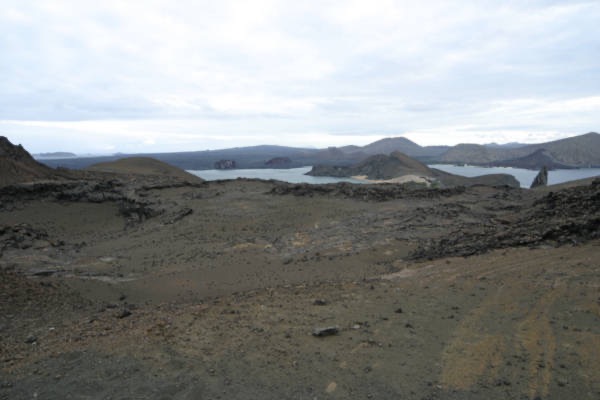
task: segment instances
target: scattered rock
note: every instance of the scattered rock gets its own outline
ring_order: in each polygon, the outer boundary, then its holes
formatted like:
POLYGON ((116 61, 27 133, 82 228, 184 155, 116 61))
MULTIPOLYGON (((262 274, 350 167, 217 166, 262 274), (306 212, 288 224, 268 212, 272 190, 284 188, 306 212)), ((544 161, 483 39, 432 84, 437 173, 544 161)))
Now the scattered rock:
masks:
MULTIPOLYGON (((597 215, 600 211, 600 179, 594 179, 590 185, 583 185, 565 189, 558 192, 551 192, 535 201, 522 213, 520 217, 509 224, 488 224, 477 230, 470 230, 466 227, 461 227, 462 235, 452 235, 437 239, 426 239, 419 244, 419 248, 411 253, 408 259, 430 259, 454 256, 460 256, 464 257, 484 253, 493 249, 528 246, 576 244, 600 238, 600 219, 597 215)), ((509 196, 513 189, 508 189, 503 192, 509 196)))
POLYGON ((563 387, 569 384, 567 378, 563 377, 560 377, 556 379, 558 386, 563 387))
POLYGON ((25 340, 25 343, 30 344, 36 343, 38 339, 37 338, 37 337, 33 335, 29 335, 25 340))
POLYGON ((332 393, 336 390, 337 386, 337 383, 332 381, 333 382, 330 382, 326 388, 326 393, 332 393))
POLYGON ((58 270, 38 270, 36 271, 32 271, 31 275, 33 276, 42 277, 48 277, 56 273, 61 272, 58 270))
POLYGON ((315 299, 313 303, 313 305, 319 306, 323 306, 328 304, 328 302, 326 300, 322 299, 315 299))
POLYGON ((178 211, 173 215, 170 218, 166 223, 168 224, 172 224, 177 222, 190 215, 194 212, 193 211, 192 209, 187 207, 178 211))
POLYGON ((368 201, 381 202, 396 199, 433 199, 450 197, 464 193, 466 189, 462 186, 445 189, 433 189, 421 187, 411 187, 410 185, 374 184, 364 184, 358 185, 345 182, 317 185, 302 183, 298 184, 286 183, 280 182, 269 193, 273 195, 292 195, 300 197, 330 196, 355 199, 363 201, 368 201))
POLYGON ((336 326, 332 326, 328 327, 320 328, 315 328, 313 331, 312 335, 316 337, 324 337, 328 336, 337 335, 339 332, 339 328, 336 326))
POLYGON ((122 319, 132 315, 132 313, 129 309, 125 308, 123 308, 116 316, 118 317, 116 318, 122 319))

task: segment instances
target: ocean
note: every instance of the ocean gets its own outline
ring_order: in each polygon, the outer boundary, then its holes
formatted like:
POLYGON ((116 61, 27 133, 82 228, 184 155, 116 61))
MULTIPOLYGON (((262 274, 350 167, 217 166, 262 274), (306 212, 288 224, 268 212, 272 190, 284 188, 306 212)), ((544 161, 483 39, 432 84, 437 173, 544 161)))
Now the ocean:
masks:
MULTIPOLYGON (((459 166, 443 164, 436 164, 427 166, 454 174, 469 177, 480 176, 480 175, 501 173, 513 175, 519 182, 522 188, 529 188, 539 171, 507 167, 481 167, 465 165, 466 166, 459 166)), ((600 176, 600 168, 586 168, 582 169, 570 169, 554 170, 548 171, 548 185, 563 183, 570 181, 592 177, 596 176, 600 176)))
MULTIPOLYGON (((318 184, 344 182, 361 183, 366 182, 348 178, 316 177, 304 175, 313 168, 307 167, 287 169, 244 169, 222 170, 190 170, 187 171, 208 181, 217 180, 225 180, 241 178, 252 178, 268 180, 273 179, 293 183, 301 183, 318 184)), ((520 183, 521 187, 528 188, 539 171, 506 167, 498 167, 488 168, 472 166, 460 166, 441 164, 437 164, 428 166, 458 175, 470 177, 488 174, 504 173, 513 175, 520 183)), ((549 184, 556 184, 600 175, 600 168, 557 170, 549 171, 549 184)))

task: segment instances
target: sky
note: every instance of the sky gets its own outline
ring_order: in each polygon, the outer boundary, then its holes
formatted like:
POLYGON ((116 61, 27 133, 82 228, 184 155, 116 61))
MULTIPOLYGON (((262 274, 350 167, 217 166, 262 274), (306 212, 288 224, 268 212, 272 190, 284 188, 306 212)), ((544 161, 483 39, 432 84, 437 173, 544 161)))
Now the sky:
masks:
POLYGON ((0 0, 0 133, 34 153, 60 151, 90 154, 199 150, 266 144, 308 147, 363 145, 385 137, 404 136, 421 145, 469 143, 543 142, 600 130, 600 1, 512 0, 449 1, 445 0, 293 1, 83 0, 0 0))

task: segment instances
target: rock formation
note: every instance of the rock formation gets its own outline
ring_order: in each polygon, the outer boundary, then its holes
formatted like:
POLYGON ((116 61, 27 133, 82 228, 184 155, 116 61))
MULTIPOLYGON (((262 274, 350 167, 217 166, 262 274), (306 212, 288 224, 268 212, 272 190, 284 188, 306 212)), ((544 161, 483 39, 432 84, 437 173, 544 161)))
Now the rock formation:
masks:
POLYGON ((236 168, 236 162, 233 160, 220 160, 214 163, 214 168, 219 170, 234 169, 236 168))
POLYGON ((531 189, 541 186, 547 186, 548 180, 548 171, 546 166, 543 166, 542 168, 533 181, 530 187, 531 189))
POLYGON ((31 181, 43 179, 52 179, 61 176, 63 171, 54 170, 38 162, 20 145, 13 145, 6 137, 0 136, 0 186, 14 184, 14 183, 31 181))

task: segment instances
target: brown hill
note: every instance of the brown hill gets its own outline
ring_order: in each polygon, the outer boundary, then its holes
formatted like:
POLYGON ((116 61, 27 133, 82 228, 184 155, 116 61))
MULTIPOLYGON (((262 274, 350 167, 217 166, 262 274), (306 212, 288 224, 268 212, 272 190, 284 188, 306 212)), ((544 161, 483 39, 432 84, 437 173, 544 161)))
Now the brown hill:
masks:
POLYGON ((54 179, 60 177, 64 177, 64 174, 35 161, 33 157, 20 145, 13 145, 6 137, 0 136, 0 186, 10 185, 12 184, 47 179, 54 179))
POLYGON ((370 180, 388 180, 407 175, 414 175, 426 177, 434 177, 433 171, 424 164, 397 151, 389 155, 379 154, 371 156, 359 163, 351 166, 333 166, 317 165, 306 175, 319 176, 347 177, 356 176, 363 176, 370 180))
POLYGON ((170 177, 193 183, 199 183, 204 181, 202 179, 183 170, 158 160, 147 157, 132 157, 120 159, 115 161, 95 164, 87 168, 88 171, 122 174, 149 175, 161 177, 170 177))
POLYGON ((595 167, 600 166, 600 134, 592 132, 587 134, 545 143, 534 144, 516 148, 490 148, 485 146, 470 144, 460 144, 448 150, 440 157, 439 161, 453 163, 464 163, 478 165, 495 165, 510 166, 534 169, 539 169, 545 165, 551 168, 580 167, 595 167))
POLYGON ((369 179, 374 180, 381 180, 392 179, 400 176, 411 175, 430 177, 434 176, 432 170, 420 162, 396 150, 388 156, 380 154, 370 157, 364 161, 353 167, 355 173, 352 175, 360 175, 365 176, 369 179))

